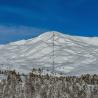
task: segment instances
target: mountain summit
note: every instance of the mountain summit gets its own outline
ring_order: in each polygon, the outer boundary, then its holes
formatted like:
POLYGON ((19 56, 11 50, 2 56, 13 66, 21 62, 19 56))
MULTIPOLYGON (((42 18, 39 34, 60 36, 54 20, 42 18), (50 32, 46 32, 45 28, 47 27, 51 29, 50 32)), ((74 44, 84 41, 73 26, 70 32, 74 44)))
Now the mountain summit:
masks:
POLYGON ((14 42, 4 45, 0 46, 0 65, 1 69, 15 69, 20 72, 26 73, 30 71, 33 67, 36 68, 41 68, 45 70, 49 69, 49 72, 52 72, 53 64, 54 61, 54 68, 55 72, 60 73, 68 74, 73 75, 74 73, 74 75, 86 73, 97 73, 98 75, 98 38, 96 37, 88 37, 72 36, 61 33, 54 31, 50 31, 52 32, 47 32, 42 34, 37 37, 31 39, 18 41, 14 42))

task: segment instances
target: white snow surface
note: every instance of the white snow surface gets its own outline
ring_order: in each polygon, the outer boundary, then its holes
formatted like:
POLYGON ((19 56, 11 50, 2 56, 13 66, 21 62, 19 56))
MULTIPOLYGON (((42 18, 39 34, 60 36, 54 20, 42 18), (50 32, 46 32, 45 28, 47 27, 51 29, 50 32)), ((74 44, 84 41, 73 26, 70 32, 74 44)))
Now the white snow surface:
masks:
POLYGON ((32 70, 33 66, 35 68, 42 68, 46 70, 48 69, 51 73, 53 66, 53 58, 54 60, 55 72, 57 73, 61 73, 61 72, 67 75, 76 75, 89 73, 94 74, 98 74, 98 37, 87 37, 73 36, 69 35, 54 31, 49 31, 51 32, 46 32, 37 37, 31 39, 18 41, 9 43, 9 44, 4 45, 0 45, 0 69, 11 69, 9 70, 15 69, 20 72, 25 73, 27 73, 32 70), (54 34, 54 57, 53 54, 53 32, 54 34))

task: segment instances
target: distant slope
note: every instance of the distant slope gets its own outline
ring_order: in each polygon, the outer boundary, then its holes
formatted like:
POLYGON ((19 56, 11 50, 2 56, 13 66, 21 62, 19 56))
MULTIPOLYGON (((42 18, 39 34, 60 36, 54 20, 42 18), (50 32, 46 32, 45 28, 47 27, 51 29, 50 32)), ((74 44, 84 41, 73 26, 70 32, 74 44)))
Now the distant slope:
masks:
POLYGON ((48 69, 51 73, 53 66, 52 68, 53 62, 53 32, 54 32, 54 52, 54 56, 55 72, 59 73, 61 72, 65 74, 73 74, 75 75, 85 73, 97 73, 98 75, 98 38, 96 37, 83 37, 66 35, 55 31, 52 31, 51 32, 47 32, 37 37, 31 39, 18 41, 16 42, 8 43, 10 44, 0 46, 0 69, 15 69, 18 71, 26 73, 32 69, 33 67, 38 68, 48 69))

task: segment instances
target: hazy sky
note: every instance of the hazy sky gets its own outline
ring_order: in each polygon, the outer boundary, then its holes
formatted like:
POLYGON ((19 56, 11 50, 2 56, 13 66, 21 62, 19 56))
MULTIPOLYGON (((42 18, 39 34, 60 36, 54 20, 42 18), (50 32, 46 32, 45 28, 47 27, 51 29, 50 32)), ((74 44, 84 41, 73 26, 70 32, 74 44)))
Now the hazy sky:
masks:
POLYGON ((52 30, 74 35, 91 36, 98 36, 98 0, 0 0, 0 44, 7 43, 12 41, 16 41, 16 40, 32 38, 32 37, 37 35, 43 32, 52 30))

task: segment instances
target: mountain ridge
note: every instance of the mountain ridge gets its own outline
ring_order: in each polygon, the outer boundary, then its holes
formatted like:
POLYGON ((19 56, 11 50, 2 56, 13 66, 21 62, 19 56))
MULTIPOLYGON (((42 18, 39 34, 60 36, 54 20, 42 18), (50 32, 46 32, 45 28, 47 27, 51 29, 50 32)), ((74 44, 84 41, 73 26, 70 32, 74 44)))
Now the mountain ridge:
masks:
POLYGON ((70 38, 76 37, 74 38, 81 40, 79 39, 86 40, 88 42, 90 40, 92 44, 96 45, 98 45, 98 43, 96 44, 97 40, 98 41, 98 37, 94 37, 96 36, 92 37, 83 36, 71 35, 67 34, 56 31, 48 31, 49 32, 45 32, 35 37, 33 37, 29 39, 22 39, 17 41, 6 43, 8 44, 0 44, 0 47, 6 45, 20 42, 21 45, 21 42, 24 42, 28 40, 32 40, 38 37, 38 38, 42 38, 43 36, 43 38, 51 36, 53 36, 53 32, 54 32, 55 35, 59 35, 65 37, 65 36, 68 37, 72 37, 70 38))

